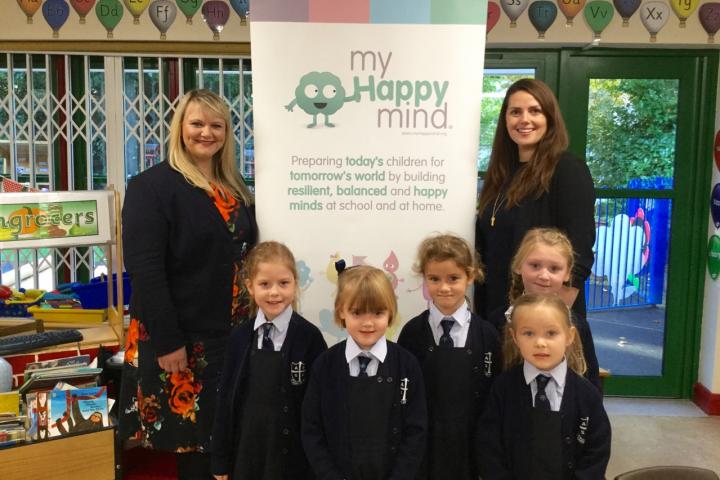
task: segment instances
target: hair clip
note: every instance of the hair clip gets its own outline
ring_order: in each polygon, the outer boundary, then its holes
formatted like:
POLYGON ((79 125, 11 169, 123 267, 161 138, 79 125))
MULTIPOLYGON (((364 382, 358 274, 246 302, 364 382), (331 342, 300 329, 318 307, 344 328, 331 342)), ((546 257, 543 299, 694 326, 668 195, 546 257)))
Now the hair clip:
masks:
POLYGON ((334 265, 335 265, 335 269, 339 276, 346 268, 346 263, 344 259, 339 259, 341 260, 336 261, 334 265))
POLYGON ((512 305, 508 307, 508 308, 504 313, 505 318, 507 323, 511 323, 512 313, 514 308, 512 305))

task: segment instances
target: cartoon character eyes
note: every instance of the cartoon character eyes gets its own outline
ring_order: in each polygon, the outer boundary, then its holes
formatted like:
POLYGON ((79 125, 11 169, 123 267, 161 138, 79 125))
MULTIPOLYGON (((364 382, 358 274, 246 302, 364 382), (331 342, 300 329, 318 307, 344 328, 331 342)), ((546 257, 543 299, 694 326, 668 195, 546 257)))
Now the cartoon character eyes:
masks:
POLYGON ((334 98, 337 94, 337 90, 334 86, 330 85, 323 86, 322 93, 325 98, 331 99, 334 98))
POLYGON ((311 99, 313 99, 318 96, 319 91, 318 87, 314 84, 308 84, 304 89, 305 96, 311 99))

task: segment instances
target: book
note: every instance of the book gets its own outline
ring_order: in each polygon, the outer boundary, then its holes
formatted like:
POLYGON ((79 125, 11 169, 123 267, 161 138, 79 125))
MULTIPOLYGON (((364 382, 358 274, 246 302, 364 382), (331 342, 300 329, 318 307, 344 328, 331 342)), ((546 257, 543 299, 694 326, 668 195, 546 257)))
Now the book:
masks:
POLYGON ((74 356, 48 360, 36 362, 27 363, 25 367, 25 375, 27 375, 29 371, 33 371, 43 369, 62 367, 87 366, 90 365, 91 360, 89 355, 77 355, 79 356, 74 356))
POLYGON ((37 391, 26 394, 27 415, 29 419, 29 424, 27 432, 27 436, 32 441, 49 439, 48 423, 49 411, 49 391, 37 391))
POLYGON ((24 395, 31 391, 46 390, 50 390, 60 381, 74 385, 97 385, 98 376, 102 373, 102 368, 84 367, 59 367, 51 369, 30 371, 23 384, 18 390, 19 393, 24 395))
POLYGON ((7 392, 0 393, 0 415, 4 415, 7 414, 17 416, 20 414, 20 405, 19 392, 15 391, 7 392))
POLYGON ((50 437, 64 436, 70 434, 98 430, 109 426, 107 391, 106 386, 80 389, 62 390, 53 390, 49 392, 49 419, 48 432, 50 437))

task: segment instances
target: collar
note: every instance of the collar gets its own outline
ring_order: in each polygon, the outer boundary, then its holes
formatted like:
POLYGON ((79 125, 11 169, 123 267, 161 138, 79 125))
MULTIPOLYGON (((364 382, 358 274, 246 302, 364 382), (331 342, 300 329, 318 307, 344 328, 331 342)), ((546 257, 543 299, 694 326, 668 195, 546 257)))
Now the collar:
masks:
POLYGON ((351 336, 348 336, 346 341, 345 356, 346 360, 348 363, 363 352, 368 353, 375 358, 381 363, 383 363, 387 354, 387 341, 385 336, 383 336, 373 345, 369 351, 365 351, 360 348, 351 336))
POLYGON ((527 361, 524 362, 523 367, 523 371, 525 380, 528 385, 533 381, 538 374, 543 374, 552 377, 553 379, 560 388, 564 388, 567 371, 567 361, 565 357, 556 367, 549 371, 543 371, 538 369, 527 361))
MULTIPOLYGON (((270 322, 275 326, 279 333, 286 331, 289 325, 291 316, 293 312, 292 305, 288 305, 284 311, 274 319, 270 322)), ((259 308, 257 316, 255 320, 253 330, 257 330, 260 326, 264 324, 268 321, 265 316, 263 312, 259 308)))
POLYGON ((439 329, 440 323, 444 318, 451 317, 458 323, 461 328, 464 328, 467 323, 469 323, 471 317, 467 302, 466 300, 452 315, 445 315, 436 307, 434 303, 431 303, 429 309, 429 320, 433 329, 439 329))

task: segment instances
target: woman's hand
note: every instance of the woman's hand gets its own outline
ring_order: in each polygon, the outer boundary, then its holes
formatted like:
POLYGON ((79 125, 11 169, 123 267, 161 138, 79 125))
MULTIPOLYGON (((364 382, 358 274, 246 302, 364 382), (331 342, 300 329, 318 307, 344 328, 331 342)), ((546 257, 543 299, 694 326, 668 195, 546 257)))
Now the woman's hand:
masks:
POLYGON ((187 367, 187 354, 184 346, 177 350, 157 358, 159 366, 167 373, 178 373, 185 370, 187 367))
POLYGON ((573 287, 563 286, 558 294, 560 297, 568 307, 568 308, 572 308, 579 292, 579 289, 573 287))
POLYGON ((214 479, 217 480, 229 480, 229 476, 227 475, 213 475, 214 479))

